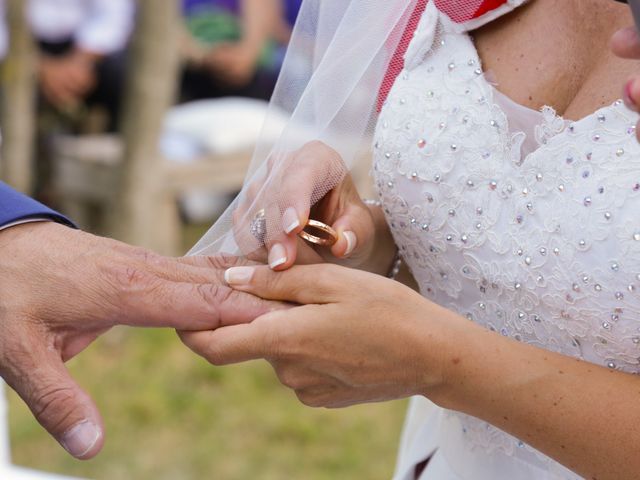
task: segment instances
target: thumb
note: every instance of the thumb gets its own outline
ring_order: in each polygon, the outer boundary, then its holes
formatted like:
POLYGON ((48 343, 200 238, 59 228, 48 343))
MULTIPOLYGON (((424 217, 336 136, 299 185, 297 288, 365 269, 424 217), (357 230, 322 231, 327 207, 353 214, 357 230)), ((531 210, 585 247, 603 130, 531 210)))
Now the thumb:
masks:
POLYGON ((70 454, 79 459, 91 459, 102 449, 104 435, 101 417, 93 401, 70 376, 61 359, 53 354, 41 354, 40 359, 21 364, 19 373, 6 377, 7 382, 23 399, 39 422, 70 454))
POLYGON ((612 51, 618 56, 624 58, 636 59, 640 58, 640 37, 635 27, 629 27, 618 31, 613 35, 610 42, 612 51))
POLYGON ((351 204, 347 208, 344 214, 334 222, 332 226, 338 235, 338 241, 332 246, 331 251, 334 256, 338 258, 344 258, 355 257, 368 245, 371 240, 375 227, 370 213, 366 206, 362 206, 351 204))

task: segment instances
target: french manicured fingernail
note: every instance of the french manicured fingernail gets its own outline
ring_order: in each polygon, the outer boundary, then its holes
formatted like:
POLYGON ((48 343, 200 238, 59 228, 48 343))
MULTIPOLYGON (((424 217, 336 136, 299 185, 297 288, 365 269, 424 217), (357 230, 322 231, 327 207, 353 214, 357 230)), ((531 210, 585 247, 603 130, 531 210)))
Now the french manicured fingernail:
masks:
POLYGON ((269 266, 272 270, 273 269, 283 264, 287 261, 286 251, 283 245, 279 244, 275 244, 271 249, 268 256, 269 266))
POLYGON ((82 458, 90 452, 101 436, 101 431, 96 425, 88 421, 83 421, 70 429, 62 435, 61 442, 62 446, 72 455, 77 458, 82 458))
POLYGON ((301 225, 296 210, 292 207, 288 207, 285 211, 282 218, 283 228, 285 233, 289 234, 301 225))
POLYGON ((638 107, 637 106, 635 102, 632 97, 632 90, 634 86, 635 80, 629 80, 626 84, 624 90, 624 97, 623 99, 627 107, 631 109, 635 109, 638 107))
POLYGON ((344 256, 347 257, 353 252, 357 245, 357 238, 354 232, 350 231, 344 231, 343 234, 347 242, 347 247, 344 256))
POLYGON ((224 276, 225 282, 229 285, 244 285, 249 284, 251 280, 254 273, 254 267, 233 267, 225 270, 224 276))

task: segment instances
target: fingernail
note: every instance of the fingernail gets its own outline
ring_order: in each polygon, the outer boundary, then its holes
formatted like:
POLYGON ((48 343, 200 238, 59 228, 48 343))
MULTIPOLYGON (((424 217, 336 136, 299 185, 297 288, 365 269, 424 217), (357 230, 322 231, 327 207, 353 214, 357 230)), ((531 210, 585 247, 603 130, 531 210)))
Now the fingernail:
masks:
POLYGON ((70 429, 61 436, 61 445, 72 455, 77 458, 82 458, 95 446, 101 435, 100 429, 94 424, 88 421, 83 421, 70 429))
POLYGON ((229 285, 244 285, 248 284, 251 280, 254 272, 254 267, 234 267, 230 268, 225 271, 224 276, 225 282, 229 285))
POLYGON ((343 234, 347 242, 347 248, 344 255, 346 257, 350 255, 353 252, 357 245, 357 238, 354 232, 350 231, 344 231, 343 234))
POLYGON ((279 244, 275 244, 272 248, 269 253, 268 259, 270 268, 273 269, 285 263, 286 263, 287 259, 286 255, 286 251, 283 245, 279 244))
POLYGON ((632 97, 632 89, 634 84, 634 80, 629 80, 626 84, 624 90, 624 97, 623 99, 627 107, 634 109, 638 107, 632 97))
POLYGON ((285 211, 282 218, 283 227, 284 231, 288 234, 295 230, 295 229, 299 227, 300 223, 297 212, 293 207, 288 207, 285 211))

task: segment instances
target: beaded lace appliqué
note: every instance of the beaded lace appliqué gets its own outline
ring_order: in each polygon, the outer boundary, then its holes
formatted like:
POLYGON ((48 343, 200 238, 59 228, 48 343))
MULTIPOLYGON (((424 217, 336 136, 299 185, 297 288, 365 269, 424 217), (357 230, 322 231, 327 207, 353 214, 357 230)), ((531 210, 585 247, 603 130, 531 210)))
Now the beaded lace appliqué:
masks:
MULTIPOLYGON (((640 148, 635 138, 636 116, 618 102, 568 126, 550 107, 542 110, 539 123, 530 133, 511 131, 504 111, 493 100, 493 89, 484 78, 477 52, 465 34, 443 34, 421 64, 401 74, 387 100, 377 127, 373 176, 389 223, 403 257, 427 297, 498 333, 533 345, 626 372, 640 374, 640 148)), ((490 452, 499 451, 511 455, 529 447, 496 428, 471 417, 461 416, 469 444, 490 452)))

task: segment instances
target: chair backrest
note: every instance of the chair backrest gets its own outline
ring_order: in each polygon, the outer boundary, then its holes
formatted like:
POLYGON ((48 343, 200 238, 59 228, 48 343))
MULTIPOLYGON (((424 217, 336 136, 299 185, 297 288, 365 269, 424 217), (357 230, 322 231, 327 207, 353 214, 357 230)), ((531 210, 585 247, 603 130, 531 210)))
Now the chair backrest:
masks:
POLYGON ((9 432, 8 419, 7 415, 8 411, 4 388, 4 382, 0 377, 0 471, 10 464, 9 432))

